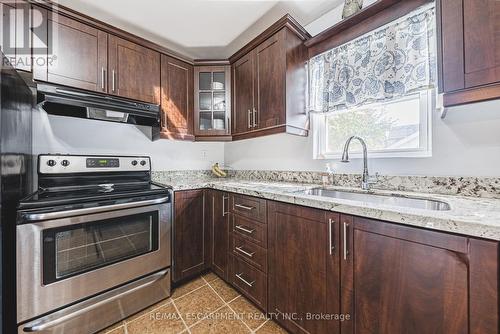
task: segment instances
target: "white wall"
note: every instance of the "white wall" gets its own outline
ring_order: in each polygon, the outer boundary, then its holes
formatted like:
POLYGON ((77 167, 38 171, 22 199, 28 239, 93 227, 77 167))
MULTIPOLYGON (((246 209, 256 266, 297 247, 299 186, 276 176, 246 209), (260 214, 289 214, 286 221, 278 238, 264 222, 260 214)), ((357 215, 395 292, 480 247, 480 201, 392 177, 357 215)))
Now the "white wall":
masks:
POLYGON ((78 154, 147 155, 152 158, 152 170, 176 170, 209 169, 214 162, 222 162, 224 158, 224 148, 223 143, 214 143, 186 142, 161 139, 153 143, 143 131, 150 134, 150 129, 146 127, 137 127, 132 125, 48 115, 42 111, 36 111, 34 117, 33 149, 35 154, 48 153, 78 154))
MULTIPOLYGON (((281 170, 301 170, 324 171, 326 160, 313 160, 312 136, 306 138, 283 134, 229 143, 196 143, 168 140, 160 140, 153 142, 143 133, 147 128, 107 122, 61 117, 48 115, 44 112, 35 113, 34 141, 34 154, 47 153, 148 155, 152 157, 154 170, 173 170, 208 169, 212 163, 225 161, 228 166, 238 169, 281 170)), ((433 118, 433 158, 370 159, 370 172, 397 175, 476 176, 500 176, 500 100, 483 103, 451 108, 446 119, 440 120, 437 111, 433 118)), ((341 12, 340 7, 327 13, 306 27, 314 34, 333 24, 340 19, 341 12)), ((354 159, 350 164, 342 164, 334 161, 334 169, 338 172, 357 173, 361 171, 361 159, 354 159)), ((365 5, 374 0, 365 1, 365 5)))
MULTIPOLYGON (((342 4, 327 12, 315 20, 304 27, 312 36, 314 36, 338 22, 342 19, 343 5, 344 1, 342 1, 342 4)), ((376 2, 378 0, 363 0, 363 8, 364 8, 376 2)))
MULTIPOLYGON (((500 100, 457 107, 449 109, 447 117, 442 121, 438 112, 434 112, 433 123, 433 156, 429 158, 391 158, 369 159, 370 172, 379 172, 386 175, 470 176, 489 176, 500 177, 500 100)), ((225 144, 225 160, 226 164, 236 169, 281 170, 298 170, 325 171, 326 162, 332 162, 335 172, 344 173, 361 173, 362 159, 354 159, 348 164, 341 163, 337 160, 313 160, 313 152, 312 135, 307 138, 284 134, 234 142, 225 144)))
MULTIPOLYGON (((500 176, 500 100, 465 106, 450 108, 446 119, 441 120, 438 113, 434 112, 433 123, 433 156, 429 158, 400 158, 370 159, 370 171, 388 175, 423 175, 446 176, 500 176)), ((313 160, 313 151, 312 136, 306 138, 283 134, 277 135, 235 142, 225 144, 225 160, 226 164, 236 169, 285 170, 301 170, 324 171, 326 162, 332 162, 335 171, 341 173, 361 173, 362 159, 353 159, 351 163, 344 164, 337 161, 313 160)), ((308 25, 306 28, 313 36, 339 21, 343 7, 339 6, 308 25)), ((367 0, 365 6, 375 1, 367 0)))

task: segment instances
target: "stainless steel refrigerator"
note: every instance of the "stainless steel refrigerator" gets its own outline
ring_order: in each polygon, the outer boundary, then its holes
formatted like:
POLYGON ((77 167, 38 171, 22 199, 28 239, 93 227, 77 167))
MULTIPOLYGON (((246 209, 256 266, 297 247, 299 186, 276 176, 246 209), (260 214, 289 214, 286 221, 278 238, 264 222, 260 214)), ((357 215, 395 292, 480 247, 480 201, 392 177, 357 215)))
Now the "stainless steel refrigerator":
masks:
POLYGON ((0 333, 14 333, 16 324, 15 267, 16 269, 15 246, 16 210, 19 200, 32 191, 32 127, 33 95, 30 89, 18 73, 8 62, 4 54, 0 52, 2 59, 0 78, 0 222, 1 245, 0 249, 2 262, 1 269, 1 296, 1 319, 0 333))

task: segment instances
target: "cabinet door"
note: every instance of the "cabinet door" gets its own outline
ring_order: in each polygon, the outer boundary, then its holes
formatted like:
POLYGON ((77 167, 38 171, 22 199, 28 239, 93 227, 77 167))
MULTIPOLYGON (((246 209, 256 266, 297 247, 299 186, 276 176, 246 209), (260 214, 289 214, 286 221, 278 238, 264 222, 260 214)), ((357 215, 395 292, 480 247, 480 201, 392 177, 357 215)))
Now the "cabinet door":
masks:
POLYGON ((327 315, 339 314, 339 262, 338 258, 339 230, 339 215, 330 212, 274 202, 269 202, 268 207, 269 241, 269 311, 290 316, 283 319, 278 315, 279 321, 289 330, 293 333, 327 333, 331 334, 339 333, 339 322, 322 320, 315 318, 327 315))
POLYGON ((342 312, 350 315, 351 320, 342 322, 342 333, 410 333, 468 333, 468 261, 467 257, 468 245, 467 238, 414 228, 347 216, 341 216, 343 233, 346 238, 343 243, 341 266, 342 270, 341 280, 342 312))
POLYGON ((253 123, 254 97, 254 52, 252 51, 233 64, 233 110, 233 133, 241 133, 249 131, 254 127, 253 123))
POLYGON ((108 42, 109 46, 108 50, 109 54, 109 73, 108 77, 109 93, 123 97, 151 103, 160 103, 160 53, 109 34, 108 42))
POLYGON ((106 92, 107 50, 107 34, 96 29, 61 15, 49 13, 48 18, 48 45, 52 45, 53 51, 46 62, 36 62, 33 64, 34 70, 34 79, 73 87, 95 91, 106 92))
POLYGON ((207 241, 209 234, 206 222, 205 209, 205 198, 203 190, 194 190, 192 191, 185 191, 175 192, 174 199, 174 212, 173 233, 174 237, 173 244, 173 252, 174 256, 173 263, 173 280, 178 281, 183 279, 200 273, 209 267, 209 245, 207 241))
POLYGON ((231 83, 230 78, 231 68, 228 64, 227 66, 196 66, 194 70, 194 131, 196 136, 223 136, 230 134, 230 115, 231 105, 230 101, 231 83))
POLYGON ((255 84, 256 105, 255 122, 258 128, 266 128, 275 126, 285 124, 285 93, 286 71, 285 28, 257 47, 255 51, 256 85, 255 84))
POLYGON ((466 88, 495 83, 500 82, 500 1, 496 0, 463 0, 464 23, 465 65, 465 78, 466 88))
POLYGON ((210 193, 212 208, 211 226, 212 242, 212 270, 224 279, 228 280, 228 262, 229 240, 229 230, 228 193, 213 190, 210 193))
POLYGON ((162 118, 162 132, 166 133, 173 138, 194 140, 193 131, 193 66, 165 55, 161 55, 161 96, 162 118))

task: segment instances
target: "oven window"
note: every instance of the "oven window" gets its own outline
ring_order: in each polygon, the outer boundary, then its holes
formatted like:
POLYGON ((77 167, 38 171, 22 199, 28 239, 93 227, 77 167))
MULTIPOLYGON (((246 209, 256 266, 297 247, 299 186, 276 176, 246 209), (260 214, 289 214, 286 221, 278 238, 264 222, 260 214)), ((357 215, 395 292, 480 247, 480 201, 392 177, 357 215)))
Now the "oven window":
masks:
POLYGON ((44 246, 43 259, 43 280, 45 285, 63 279, 150 252, 158 250, 158 211, 144 213, 92 222, 61 228, 48 229, 43 232, 43 242, 44 246))

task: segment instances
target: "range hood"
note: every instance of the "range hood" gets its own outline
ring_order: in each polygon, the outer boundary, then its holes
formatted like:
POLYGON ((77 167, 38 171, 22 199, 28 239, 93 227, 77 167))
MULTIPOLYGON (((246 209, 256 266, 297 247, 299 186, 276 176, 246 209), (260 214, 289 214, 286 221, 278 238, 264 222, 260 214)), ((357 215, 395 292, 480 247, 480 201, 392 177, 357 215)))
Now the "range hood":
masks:
POLYGON ((82 118, 149 126, 152 128, 151 135, 151 139, 155 140, 159 138, 160 128, 160 106, 156 104, 151 104, 103 94, 48 84, 37 83, 37 102, 47 113, 56 115, 82 118))

